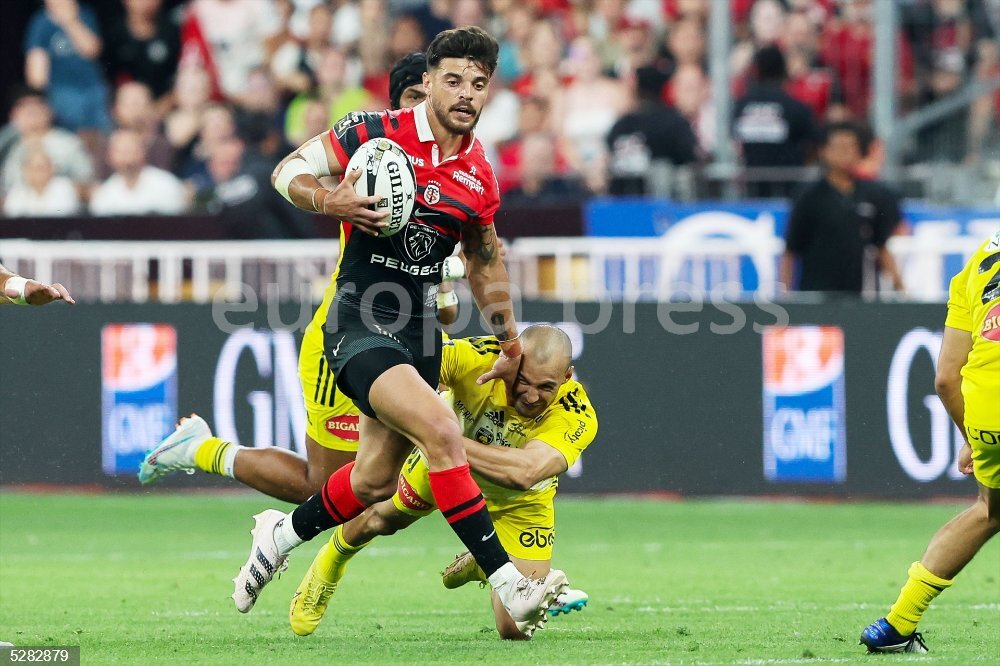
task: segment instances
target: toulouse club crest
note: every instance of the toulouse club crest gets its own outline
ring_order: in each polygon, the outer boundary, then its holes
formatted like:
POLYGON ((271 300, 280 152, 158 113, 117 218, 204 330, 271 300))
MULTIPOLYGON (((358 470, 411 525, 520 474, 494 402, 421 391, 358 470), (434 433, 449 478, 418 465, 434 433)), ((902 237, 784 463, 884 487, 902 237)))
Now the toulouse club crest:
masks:
POLYGON ((430 181, 424 190, 423 197, 426 204, 430 206, 435 205, 440 201, 441 196, 439 183, 435 181, 430 181))

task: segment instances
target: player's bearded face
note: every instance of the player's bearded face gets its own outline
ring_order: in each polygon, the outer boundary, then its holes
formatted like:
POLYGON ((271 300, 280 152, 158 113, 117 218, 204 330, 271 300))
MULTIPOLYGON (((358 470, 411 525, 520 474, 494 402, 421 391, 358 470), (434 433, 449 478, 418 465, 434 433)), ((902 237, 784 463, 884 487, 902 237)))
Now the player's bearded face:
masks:
POLYGON ((484 70, 477 64, 467 59, 459 58, 444 58, 436 69, 429 74, 428 98, 432 109, 439 123, 447 130, 455 134, 466 134, 472 131, 478 121, 489 90, 489 78, 484 70))

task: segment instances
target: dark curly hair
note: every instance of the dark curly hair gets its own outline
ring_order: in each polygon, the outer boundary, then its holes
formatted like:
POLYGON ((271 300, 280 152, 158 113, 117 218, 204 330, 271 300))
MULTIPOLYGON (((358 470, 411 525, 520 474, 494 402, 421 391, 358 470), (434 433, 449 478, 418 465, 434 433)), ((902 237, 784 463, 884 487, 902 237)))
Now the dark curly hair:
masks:
POLYGON ((491 77, 496 69, 498 60, 499 46, 495 38, 480 28, 473 25, 441 31, 431 43, 426 52, 428 72, 438 67, 443 58, 468 58, 480 66, 491 77))

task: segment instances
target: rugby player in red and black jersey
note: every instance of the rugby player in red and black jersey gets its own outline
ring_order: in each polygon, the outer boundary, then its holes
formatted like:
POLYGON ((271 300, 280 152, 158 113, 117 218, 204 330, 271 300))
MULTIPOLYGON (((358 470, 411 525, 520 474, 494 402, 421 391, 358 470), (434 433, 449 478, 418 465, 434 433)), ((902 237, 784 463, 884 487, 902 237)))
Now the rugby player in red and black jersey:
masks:
POLYGON ((441 281, 440 264, 461 240, 472 291, 502 350, 494 366, 479 382, 503 380, 510 389, 519 367, 521 353, 506 270, 500 260, 493 219, 500 202, 496 179, 473 130, 480 116, 497 62, 498 42, 478 27, 463 27, 439 33, 427 49, 427 71, 422 78, 428 100, 409 110, 349 114, 328 131, 310 140, 280 163, 273 174, 274 187, 295 206, 339 219, 343 229, 336 295, 331 304, 325 331, 325 356, 341 390, 362 411, 357 459, 334 473, 320 491, 289 514, 271 510, 258 514, 250 556, 235 580, 234 599, 239 610, 246 613, 294 547, 360 514, 366 506, 391 497, 404 459, 414 444, 427 456, 432 494, 444 517, 478 562, 520 631, 529 635, 545 621, 545 609, 566 586, 565 574, 555 569, 542 579, 528 579, 518 572, 498 539, 480 490, 470 475, 458 419, 436 393, 440 369, 441 336, 435 322, 431 288, 441 281), (417 178, 417 197, 409 224, 392 238, 379 235, 385 216, 369 208, 378 199, 358 196, 353 187, 361 171, 349 172, 333 191, 323 187, 318 178, 343 174, 352 154, 367 140, 379 137, 392 138, 409 155, 417 178))

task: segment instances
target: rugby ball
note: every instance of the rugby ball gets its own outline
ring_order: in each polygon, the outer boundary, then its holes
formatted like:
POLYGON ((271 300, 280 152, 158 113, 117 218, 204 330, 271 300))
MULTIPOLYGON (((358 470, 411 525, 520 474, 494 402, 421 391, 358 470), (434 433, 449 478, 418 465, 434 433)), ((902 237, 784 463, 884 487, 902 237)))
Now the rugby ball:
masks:
POLYGON ((390 213, 385 220, 389 225, 381 229, 381 236, 391 236, 403 229, 410 219, 416 196, 416 176, 410 159, 397 143, 387 138, 377 138, 364 142, 352 156, 347 166, 347 173, 358 167, 364 171, 355 183, 355 190, 359 196, 376 196, 380 199, 372 208, 377 211, 390 213))

